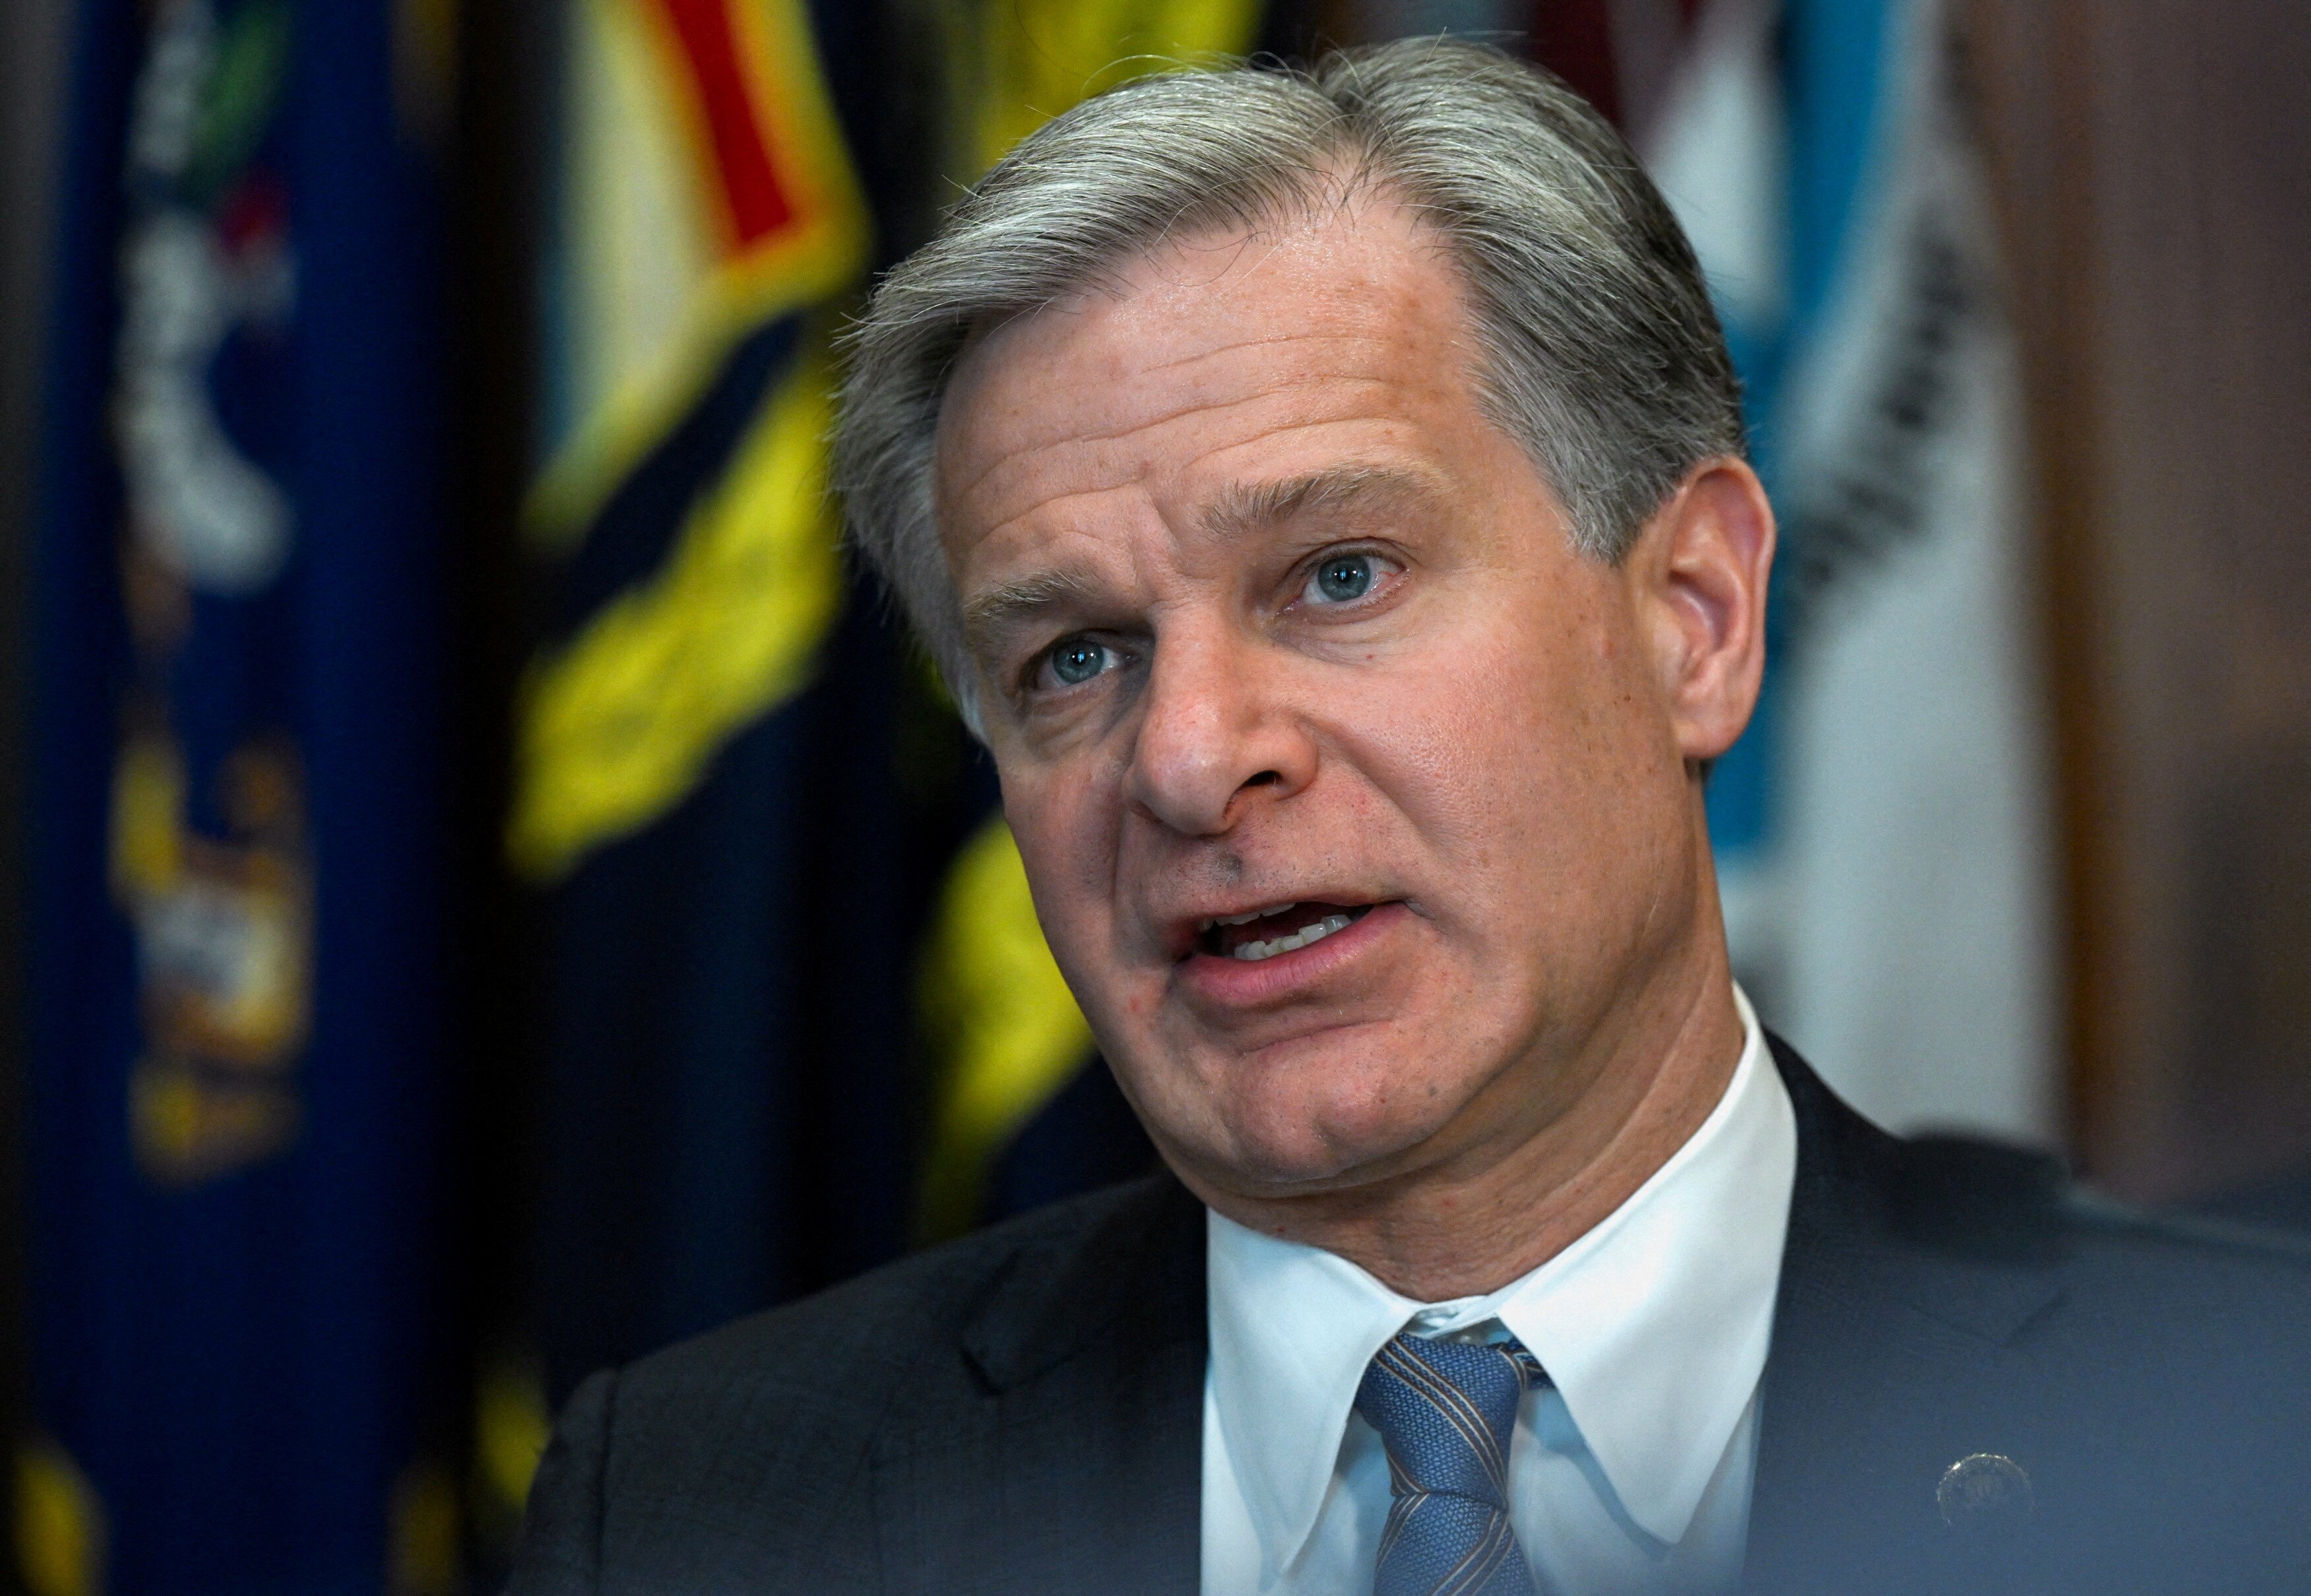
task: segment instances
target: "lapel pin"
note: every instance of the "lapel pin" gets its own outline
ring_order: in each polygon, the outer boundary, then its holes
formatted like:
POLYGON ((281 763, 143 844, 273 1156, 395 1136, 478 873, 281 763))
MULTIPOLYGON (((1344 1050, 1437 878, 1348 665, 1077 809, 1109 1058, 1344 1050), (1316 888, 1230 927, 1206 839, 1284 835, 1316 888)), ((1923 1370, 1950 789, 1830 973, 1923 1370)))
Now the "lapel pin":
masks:
POLYGON ((1967 1531, 2012 1527, 2030 1519, 2034 1513, 2034 1491, 2028 1474, 2009 1456, 1981 1452, 1960 1459, 1944 1471, 1934 1493, 1942 1519, 1953 1529, 1967 1531))

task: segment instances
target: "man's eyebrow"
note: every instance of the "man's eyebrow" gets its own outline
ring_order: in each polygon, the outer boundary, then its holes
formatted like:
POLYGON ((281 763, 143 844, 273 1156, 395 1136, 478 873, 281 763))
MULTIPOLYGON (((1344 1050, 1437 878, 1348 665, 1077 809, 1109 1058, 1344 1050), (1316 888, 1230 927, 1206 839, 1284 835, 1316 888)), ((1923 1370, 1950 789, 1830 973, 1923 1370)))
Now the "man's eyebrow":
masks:
POLYGON ((1442 495, 1445 484, 1442 475, 1429 468, 1394 465, 1356 464, 1334 467, 1273 482, 1227 484, 1199 515, 1208 534, 1226 537, 1305 512, 1341 509, 1352 504, 1378 501, 1432 499, 1442 495))
MULTIPOLYGON (((1235 535, 1310 511, 1339 509, 1354 503, 1433 499, 1445 492, 1444 475, 1426 467, 1358 464, 1337 466, 1273 482, 1227 484, 1199 515, 1208 533, 1219 537, 1235 535)), ((972 596, 962 606, 965 648, 982 659, 1004 653, 1012 634, 1054 609, 1093 606, 1096 597, 1095 583, 1077 572, 1054 571, 1033 573, 972 596)))
POLYGON ((973 595, 963 606, 964 640, 969 651, 985 659, 999 652, 1008 635, 1044 612, 1088 600, 1092 584, 1077 574, 1062 571, 1038 572, 973 595))

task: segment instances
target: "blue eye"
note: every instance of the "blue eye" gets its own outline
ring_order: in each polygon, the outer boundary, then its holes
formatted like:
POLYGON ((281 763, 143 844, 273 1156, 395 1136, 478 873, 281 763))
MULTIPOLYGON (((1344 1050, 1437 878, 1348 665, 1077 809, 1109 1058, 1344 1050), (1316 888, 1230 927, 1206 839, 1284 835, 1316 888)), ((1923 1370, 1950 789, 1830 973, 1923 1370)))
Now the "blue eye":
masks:
POLYGON ((1080 685, 1099 674, 1108 662, 1110 650, 1095 641, 1078 639, 1065 641, 1054 649, 1050 657, 1052 673, 1060 683, 1067 685, 1080 685))
POLYGON ((1336 603, 1346 603, 1362 597, 1370 590, 1374 579, 1374 563, 1371 556, 1360 554, 1330 556, 1321 563, 1315 573, 1315 587, 1326 601, 1336 603))

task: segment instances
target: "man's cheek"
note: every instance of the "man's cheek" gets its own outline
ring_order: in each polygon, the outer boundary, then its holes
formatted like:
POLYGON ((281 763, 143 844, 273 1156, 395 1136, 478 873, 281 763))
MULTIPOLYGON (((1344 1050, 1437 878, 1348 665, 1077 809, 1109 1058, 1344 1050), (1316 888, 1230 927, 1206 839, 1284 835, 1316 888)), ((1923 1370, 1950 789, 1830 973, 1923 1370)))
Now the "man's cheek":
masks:
POLYGON ((1096 801, 1079 789, 1045 778, 1032 784, 1006 781, 1004 807, 1032 881, 1046 885, 1060 899, 1069 920, 1080 919, 1090 903, 1103 910, 1113 887, 1112 828, 1101 815, 1096 801))

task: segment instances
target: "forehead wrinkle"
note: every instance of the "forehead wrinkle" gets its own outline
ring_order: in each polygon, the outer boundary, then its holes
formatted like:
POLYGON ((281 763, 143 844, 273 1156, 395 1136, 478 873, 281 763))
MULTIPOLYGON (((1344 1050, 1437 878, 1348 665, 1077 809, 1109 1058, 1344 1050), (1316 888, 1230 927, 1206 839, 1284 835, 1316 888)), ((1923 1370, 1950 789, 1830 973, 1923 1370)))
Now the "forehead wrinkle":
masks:
POLYGON ((1275 481, 1225 484, 1199 517, 1208 536, 1225 537, 1312 510, 1339 508, 1360 501, 1397 499, 1434 499, 1446 496, 1450 485, 1442 474, 1426 466, 1348 461, 1275 481))
MULTIPOLYGON (((1010 451, 994 459, 967 483, 956 485, 953 496, 957 501, 972 498, 997 474, 1031 454, 1077 450, 1087 446, 1112 442, 1202 414, 1259 403, 1306 388, 1330 388, 1348 391, 1372 389, 1392 390, 1401 386, 1395 378, 1382 376, 1352 377, 1326 374, 1272 382, 1252 394, 1180 407, 1159 417, 1102 432, 1079 432, 1010 451)), ((1231 442, 1230 447, 1305 427, 1365 419, 1388 420, 1395 417, 1349 414, 1302 418, 1280 423, 1231 442)), ((1051 501, 1077 494, 1115 491, 1123 482, 1091 486, 1060 488, 1045 498, 1006 516, 998 528, 1033 512, 1051 501)))
POLYGON ((1267 381, 1254 392, 1183 406, 1154 418, 1137 420, 1108 429, 1070 431, 1064 436, 1014 449, 994 458, 970 481, 955 485, 956 497, 966 498, 976 493, 989 477, 1028 453, 1110 442, 1190 418, 1259 402, 1311 388, 1337 387, 1344 389, 1394 387, 1393 379, 1382 376, 1352 376, 1335 373, 1316 373, 1267 381))
MULTIPOLYGON (((1450 481, 1424 460, 1398 461, 1357 460, 1320 467, 1275 484, 1229 484, 1219 490, 1222 504, 1196 513, 1190 525, 1208 537, 1240 532, 1259 522, 1280 519, 1297 511, 1347 500, 1382 495, 1438 498, 1449 495, 1450 481), (1226 502, 1230 495, 1253 495, 1234 505, 1226 502), (1288 504, 1278 495, 1287 491, 1294 496, 1288 504)), ((1133 480, 1099 485, 1061 487, 987 528, 978 541, 992 540, 1054 503, 1075 499, 1100 498, 1130 490, 1133 480)), ((1240 439, 1233 439, 1215 453, 1222 455, 1289 434, 1357 423, 1374 418, 1327 416, 1282 422, 1240 439)), ((1173 518, 1158 508, 1156 519, 1169 523, 1173 518)))
POLYGON ((1297 344, 1374 343, 1375 335, 1365 328, 1327 331, 1287 331, 1243 338, 1222 344, 1212 344, 1143 369, 1149 373, 1173 371, 1242 350, 1262 349, 1297 344))

